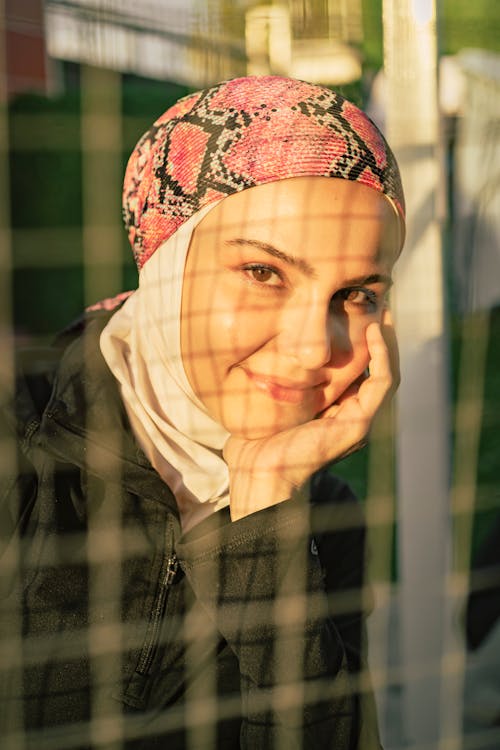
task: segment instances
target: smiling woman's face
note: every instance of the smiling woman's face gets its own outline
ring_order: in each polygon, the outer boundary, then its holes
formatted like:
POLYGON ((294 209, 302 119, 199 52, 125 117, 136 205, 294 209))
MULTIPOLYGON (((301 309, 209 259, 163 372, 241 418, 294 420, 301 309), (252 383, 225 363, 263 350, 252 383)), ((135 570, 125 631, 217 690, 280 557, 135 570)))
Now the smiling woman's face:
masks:
POLYGON ((347 180, 316 177, 301 177, 258 186, 227 197, 209 212, 195 229, 186 261, 182 298, 181 341, 184 368, 192 387, 212 417, 234 435, 252 439, 272 435, 310 420, 335 402, 369 365, 365 331, 371 321, 380 321, 390 281, 390 273, 400 245, 400 227, 395 211, 386 198, 373 189, 347 180))

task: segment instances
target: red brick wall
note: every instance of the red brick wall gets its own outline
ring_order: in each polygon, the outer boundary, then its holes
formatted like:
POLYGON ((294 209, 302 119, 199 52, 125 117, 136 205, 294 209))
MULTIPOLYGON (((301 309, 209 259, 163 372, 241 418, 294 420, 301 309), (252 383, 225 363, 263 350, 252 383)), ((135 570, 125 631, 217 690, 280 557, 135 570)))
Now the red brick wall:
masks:
POLYGON ((47 88, 47 64, 45 44, 43 5, 43 0, 4 0, 5 14, 5 22, 4 26, 5 40, 6 88, 8 96, 25 91, 40 91, 45 92, 47 88))

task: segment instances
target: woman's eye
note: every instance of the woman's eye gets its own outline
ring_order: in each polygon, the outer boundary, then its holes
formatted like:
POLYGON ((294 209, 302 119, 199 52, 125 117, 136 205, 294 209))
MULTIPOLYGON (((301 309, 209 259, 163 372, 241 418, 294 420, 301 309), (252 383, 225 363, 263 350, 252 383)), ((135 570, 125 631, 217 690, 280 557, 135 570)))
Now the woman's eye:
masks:
POLYGON ((353 290, 346 290, 346 295, 345 293, 344 299, 350 302, 357 304, 363 304, 370 299, 369 295, 365 291, 361 290, 351 289, 353 290))
POLYGON ((264 265, 256 264, 244 266, 244 270, 251 280, 269 286, 281 286, 282 280, 278 272, 272 268, 264 265))
POLYGON ((374 290, 363 288, 349 288, 341 290, 338 294, 343 301, 355 306, 368 309, 369 311, 373 311, 377 309, 379 305, 379 298, 374 290))

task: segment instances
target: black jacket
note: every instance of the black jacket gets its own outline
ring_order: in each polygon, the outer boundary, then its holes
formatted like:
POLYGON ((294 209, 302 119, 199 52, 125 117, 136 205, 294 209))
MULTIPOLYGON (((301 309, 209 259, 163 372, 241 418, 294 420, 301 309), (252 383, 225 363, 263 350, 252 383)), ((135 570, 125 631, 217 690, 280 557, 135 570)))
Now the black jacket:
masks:
POLYGON ((377 729, 365 672, 360 673, 365 591, 363 587, 364 528, 358 504, 346 486, 324 471, 314 478, 311 503, 300 496, 232 523, 227 510, 218 512, 183 536, 174 497, 136 445, 114 380, 99 351, 98 337, 110 314, 97 311, 66 332, 51 349, 26 353, 20 357, 15 402, 2 416, 1 534, 2 654, 0 694, 2 748, 10 747, 49 748, 233 749, 270 750, 275 747, 346 750, 378 748, 377 729))

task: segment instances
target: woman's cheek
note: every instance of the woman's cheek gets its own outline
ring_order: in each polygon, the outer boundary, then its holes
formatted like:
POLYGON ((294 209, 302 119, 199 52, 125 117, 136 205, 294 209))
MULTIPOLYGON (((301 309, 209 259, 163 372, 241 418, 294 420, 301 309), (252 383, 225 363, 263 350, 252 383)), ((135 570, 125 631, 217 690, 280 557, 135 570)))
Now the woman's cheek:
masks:
POLYGON ((215 352, 225 359, 231 357, 234 352, 238 338, 237 331, 237 322, 235 312, 227 309, 223 311, 219 310, 216 314, 212 314, 209 335, 210 348, 215 352))
POLYGON ((369 361, 369 355, 368 346, 366 338, 366 332, 368 327, 373 321, 373 317, 364 316, 362 321, 360 321, 355 334, 355 341, 354 345, 355 351, 362 362, 364 366, 363 369, 367 368, 369 361))
POLYGON ((267 339, 266 333, 269 327, 268 312, 257 308, 248 301, 241 298, 235 299, 222 299, 217 306, 217 311, 211 315, 210 334, 211 348, 219 353, 220 357, 230 366, 237 364, 244 360, 265 344, 267 339))
POLYGON ((355 317, 349 320, 349 356, 351 360, 352 382, 354 382, 365 370, 368 367, 370 358, 366 338, 366 331, 369 324, 373 322, 373 318, 365 316, 361 316, 358 318, 355 317))
MULTIPOLYGON (((359 316, 338 315, 334 317, 331 330, 331 365, 337 369, 342 368, 355 369, 360 366, 358 364, 368 358, 368 350, 366 340, 366 330, 368 322, 359 316)), ((362 369, 367 366, 365 364, 362 369)))

